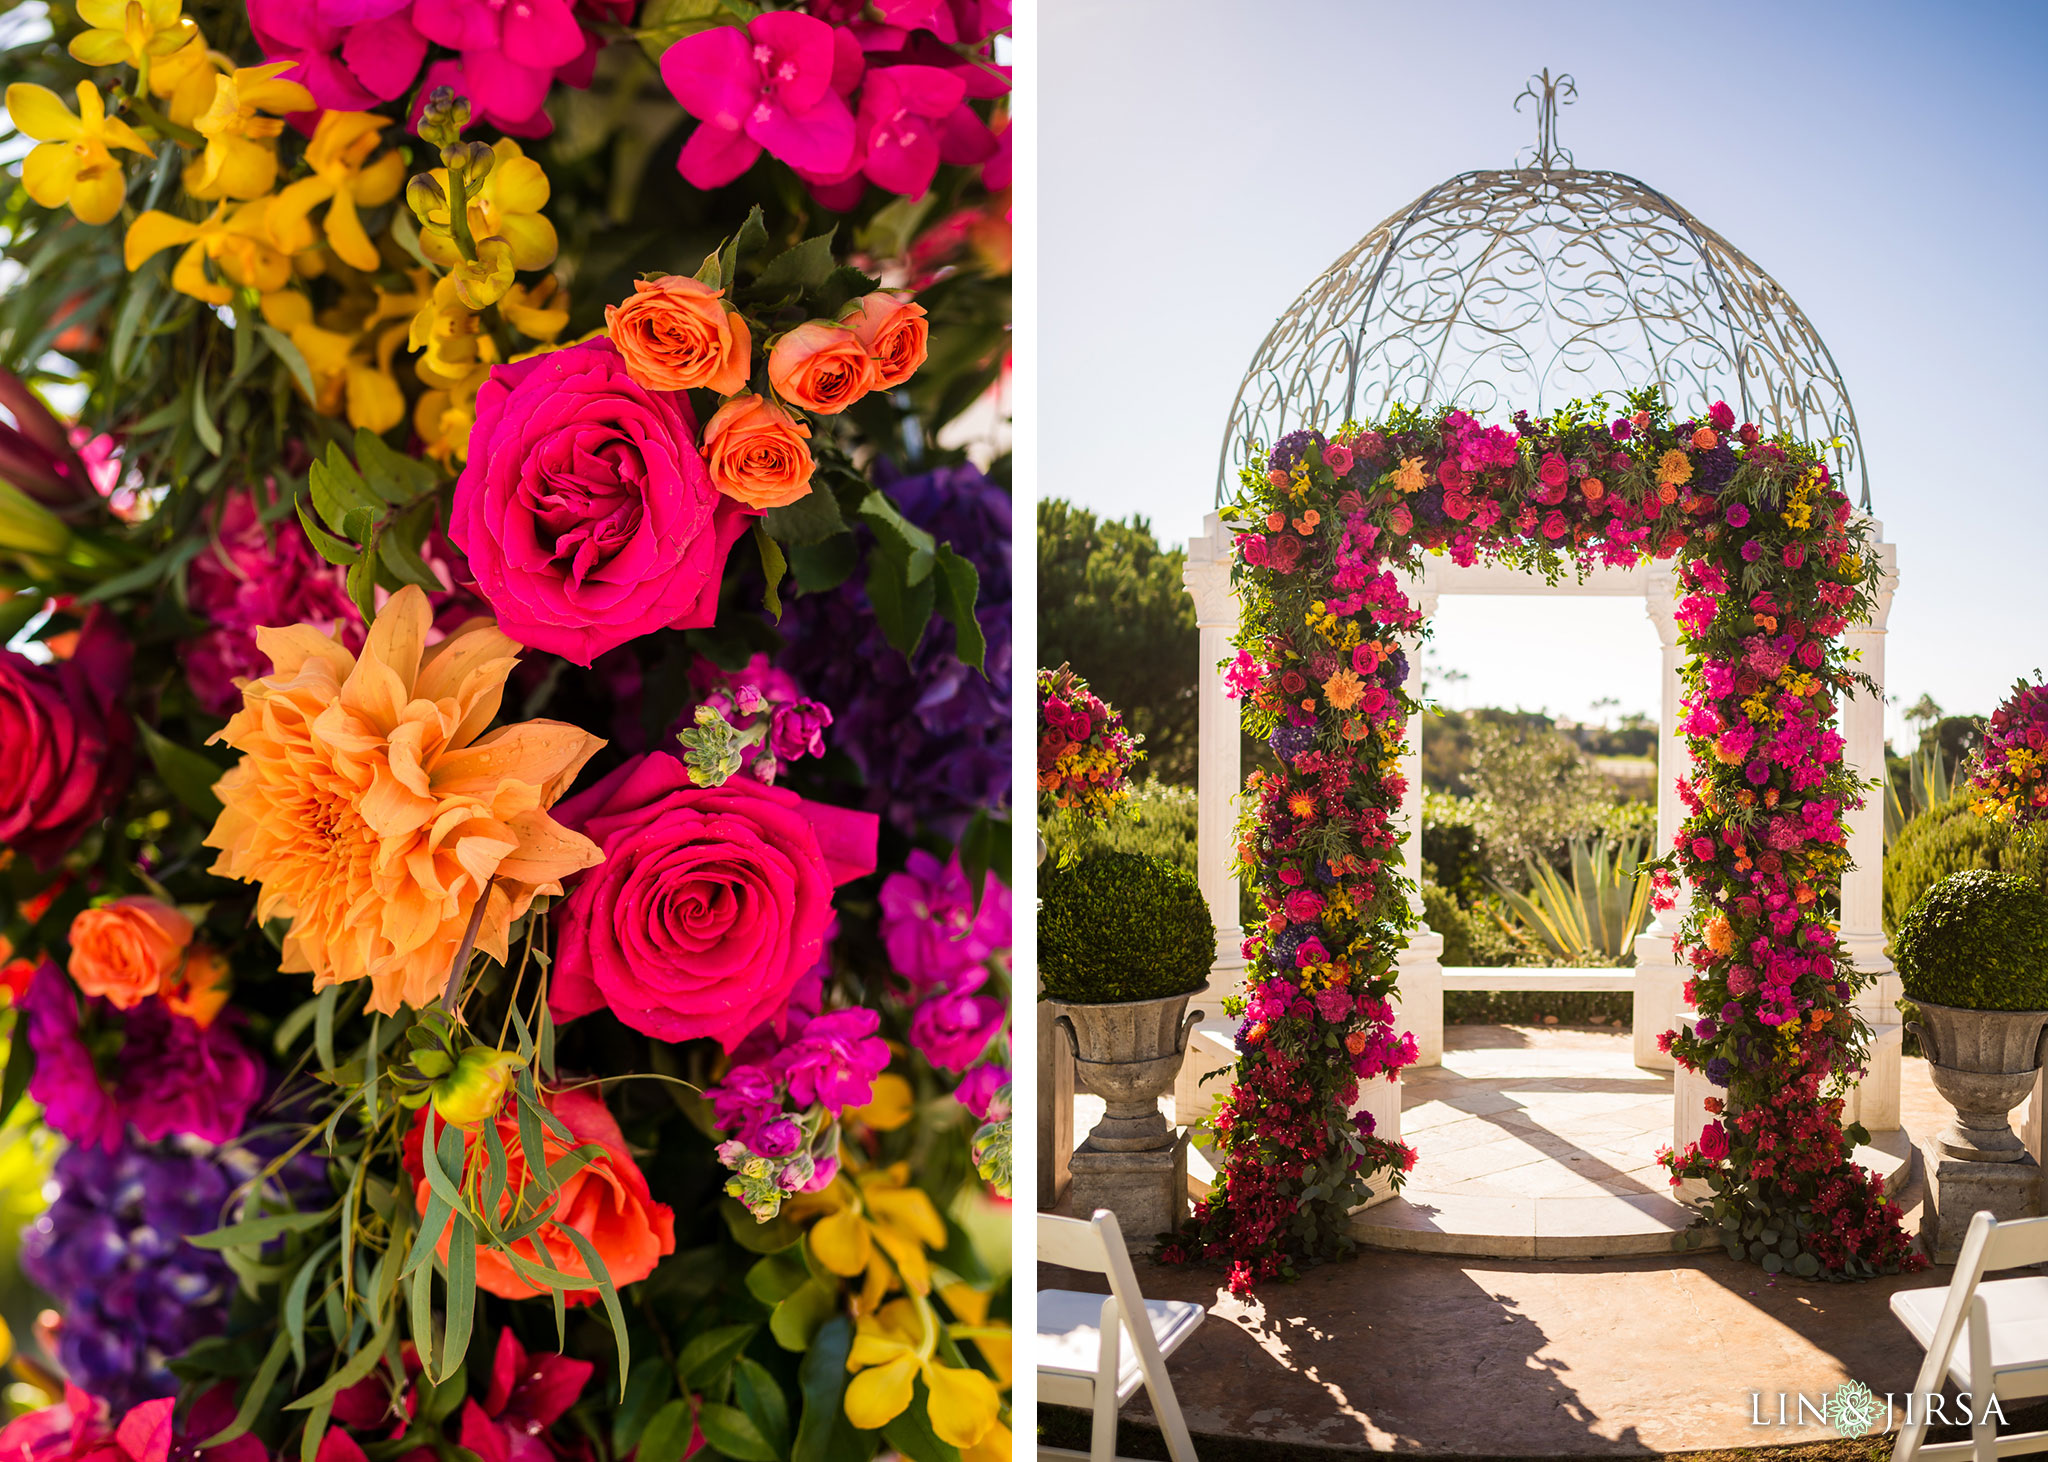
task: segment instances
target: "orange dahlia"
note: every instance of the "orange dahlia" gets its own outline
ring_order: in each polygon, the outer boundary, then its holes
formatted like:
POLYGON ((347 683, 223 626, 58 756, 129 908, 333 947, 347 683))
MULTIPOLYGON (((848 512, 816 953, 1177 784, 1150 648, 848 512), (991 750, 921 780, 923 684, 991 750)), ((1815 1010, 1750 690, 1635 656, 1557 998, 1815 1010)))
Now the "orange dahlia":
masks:
POLYGON ((519 647, 488 620, 474 620, 431 649, 425 644, 432 616, 423 592, 407 586, 378 613, 359 658, 310 625, 259 629, 258 644, 274 673, 242 684, 244 706, 216 736, 244 754, 214 788, 224 808, 205 843, 222 851, 213 872, 259 885, 258 918, 290 918, 281 969, 314 974, 314 989, 368 977, 373 1012, 428 1005, 441 994, 472 911, 487 894, 476 947, 503 960, 510 926, 540 894, 560 894, 562 878, 602 861, 598 847, 547 814, 603 741, 562 722, 532 721, 490 730, 519 647))

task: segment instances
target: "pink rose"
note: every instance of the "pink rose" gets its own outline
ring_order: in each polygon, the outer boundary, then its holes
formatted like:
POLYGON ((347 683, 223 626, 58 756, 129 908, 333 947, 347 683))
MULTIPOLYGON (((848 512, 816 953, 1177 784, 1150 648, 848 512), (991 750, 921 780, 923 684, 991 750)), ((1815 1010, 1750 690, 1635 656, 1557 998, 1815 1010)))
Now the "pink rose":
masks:
POLYGON ((694 419, 684 393, 649 391, 633 381, 611 341, 598 339, 493 370, 480 390, 466 465, 456 485, 450 527, 503 631, 523 643, 585 665, 606 651, 659 629, 711 625, 727 554, 755 515, 714 488, 699 447, 694 419))
POLYGON ((1717 401, 1711 406, 1708 414, 1711 425, 1719 431, 1727 431, 1735 425, 1735 413, 1724 401, 1717 401))
POLYGON ((729 1052, 757 1025, 781 1016, 802 976, 816 964, 833 917, 832 889, 874 869, 878 818, 870 814, 805 801, 789 790, 737 778, 716 789, 695 787, 681 758, 659 751, 629 761, 596 785, 554 808, 555 819, 598 842, 606 860, 577 878, 560 913, 563 928, 550 1003, 558 1021, 608 1008, 630 1027, 666 1041, 715 1037, 729 1052))
POLYGON ((1568 465, 1562 457, 1555 453, 1548 453, 1543 458, 1539 466, 1539 478, 1548 487, 1561 487, 1567 482, 1569 475, 1568 465))
POLYGON ((1727 1157, 1731 1149, 1726 1130, 1717 1122, 1709 1122, 1703 1127, 1697 1142, 1699 1154, 1711 1161, 1718 1161, 1727 1157))
POLYGON ((1335 476, 1341 477, 1350 471, 1354 461, 1353 452, 1349 447, 1342 445, 1333 445, 1325 449, 1323 456, 1325 464, 1335 476))
POLYGON ((126 785, 131 761, 132 723, 118 703, 125 688, 132 651, 111 620, 97 607, 89 611, 71 657, 42 665, 0 648, 0 846, 30 858, 47 871, 107 812, 126 785))

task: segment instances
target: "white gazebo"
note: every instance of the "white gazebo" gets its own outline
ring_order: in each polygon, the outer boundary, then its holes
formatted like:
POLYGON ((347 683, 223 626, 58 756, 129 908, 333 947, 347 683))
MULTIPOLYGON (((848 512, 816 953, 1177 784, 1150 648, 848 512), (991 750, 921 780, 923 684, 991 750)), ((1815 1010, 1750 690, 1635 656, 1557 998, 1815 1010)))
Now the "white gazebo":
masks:
MULTIPOLYGON (((1256 443, 1271 443, 1293 429, 1375 418, 1394 403, 1463 407, 1478 415, 1524 408, 1538 415, 1574 399, 1660 384, 1676 411, 1701 414, 1718 398, 1764 428, 1831 444, 1833 471, 1869 513, 1868 479, 1850 398, 1823 342, 1788 294, 1741 253, 1660 192, 1622 173, 1579 170, 1555 142, 1556 105, 1574 96, 1571 80, 1542 75, 1523 96, 1537 103, 1539 131, 1534 155, 1514 169, 1459 174, 1384 221, 1310 286, 1270 333, 1249 368, 1226 430, 1215 493, 1221 508, 1256 443)), ((1177 1092, 1184 1115, 1197 1100, 1199 1077, 1230 1059, 1232 1028, 1214 1002, 1243 982, 1238 884, 1231 865, 1241 777, 1239 703, 1227 697, 1223 669, 1239 619, 1230 573, 1231 525, 1211 512, 1204 535, 1189 542, 1184 577, 1200 626, 1199 878, 1219 931, 1205 1022, 1177 1092)), ((1445 969, 1442 937, 1422 925, 1400 959, 1400 1027, 1415 1032, 1423 1067, 1443 1058, 1444 990, 1628 990, 1633 1000, 1633 1063, 1644 1070, 1672 1070, 1655 1037, 1689 1015, 1671 942, 1683 903, 1637 937, 1633 969, 1445 969)), ((1663 645, 1657 839, 1668 849, 1684 817, 1675 782, 1691 760, 1677 726, 1681 695, 1673 571, 1664 564, 1600 571, 1553 586, 1508 568, 1431 559, 1411 582, 1409 597, 1429 617, 1446 594, 1582 594, 1641 597, 1663 645)), ((1899 1129, 1899 982, 1885 956, 1881 924, 1882 806, 1875 797, 1850 818, 1851 869, 1841 888, 1841 937, 1859 969, 1874 976, 1857 1007, 1874 1031, 1871 1064, 1849 1107, 1874 1135, 1899 1129)), ((1848 763, 1865 779, 1885 776, 1882 694, 1858 694, 1840 713, 1848 763)), ((1896 580, 1895 551, 1873 524, 1886 572, 1874 621, 1848 630, 1848 643, 1881 688, 1886 620, 1896 580)), ((1421 877, 1421 716, 1410 723, 1404 846, 1409 877, 1421 877)), ((1673 1096, 1672 1140, 1681 1144, 1698 1134, 1707 1086, 1680 1071, 1673 1096)), ((1399 1130, 1401 1093, 1388 1083, 1365 1098, 1384 1132, 1399 1130)), ((1422 657, 1410 646, 1411 691, 1422 657)), ((1879 1152, 1860 1155, 1890 1172, 1879 1152)))

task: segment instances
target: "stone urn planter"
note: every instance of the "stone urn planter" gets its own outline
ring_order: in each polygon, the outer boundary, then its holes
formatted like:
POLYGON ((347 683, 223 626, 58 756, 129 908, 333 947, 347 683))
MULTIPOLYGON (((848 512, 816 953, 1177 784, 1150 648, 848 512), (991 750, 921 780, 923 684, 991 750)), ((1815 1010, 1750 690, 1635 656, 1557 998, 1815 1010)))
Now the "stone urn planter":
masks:
POLYGON ((2025 1145, 2010 1127, 2009 1115, 2031 1092, 2048 1051, 2048 1010, 2003 1011, 1959 1008, 1921 1001, 1918 1005, 1920 1019, 1906 1026, 1919 1039, 1936 1091, 1955 1108, 1955 1120, 1936 1141, 1943 1155, 1974 1162, 2019 1162, 2027 1156, 2025 1145))
POLYGON ((1105 1101, 1106 1113, 1088 1137, 1088 1144, 1100 1152, 1138 1152, 1170 1148, 1176 1139, 1157 1103, 1172 1088, 1183 1061, 1189 1032, 1204 1016, 1204 1011, 1187 1009, 1194 992, 1154 999, 1100 1004, 1055 1003, 1054 1027, 1066 1037, 1076 1061, 1076 1080, 1105 1101))

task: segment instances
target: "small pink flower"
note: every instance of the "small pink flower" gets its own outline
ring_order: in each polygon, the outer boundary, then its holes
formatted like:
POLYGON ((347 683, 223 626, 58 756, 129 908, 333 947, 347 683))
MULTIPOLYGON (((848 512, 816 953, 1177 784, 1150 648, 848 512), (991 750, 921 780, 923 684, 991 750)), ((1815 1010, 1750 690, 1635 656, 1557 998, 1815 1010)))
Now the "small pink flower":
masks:
MULTIPOLYGON (((803 173, 837 178, 848 171, 856 151, 855 121, 833 80, 840 46, 834 26, 795 12, 771 11, 758 16, 745 27, 718 26, 678 40, 661 57, 662 78, 680 105, 701 121, 678 155, 677 169, 694 187, 718 188, 742 175, 764 149, 803 173)), ((846 37, 858 61, 858 44, 846 37)))
POLYGON ((1341 477, 1350 471, 1354 460, 1352 450, 1345 445, 1332 445, 1323 452, 1324 461, 1334 475, 1341 477))

